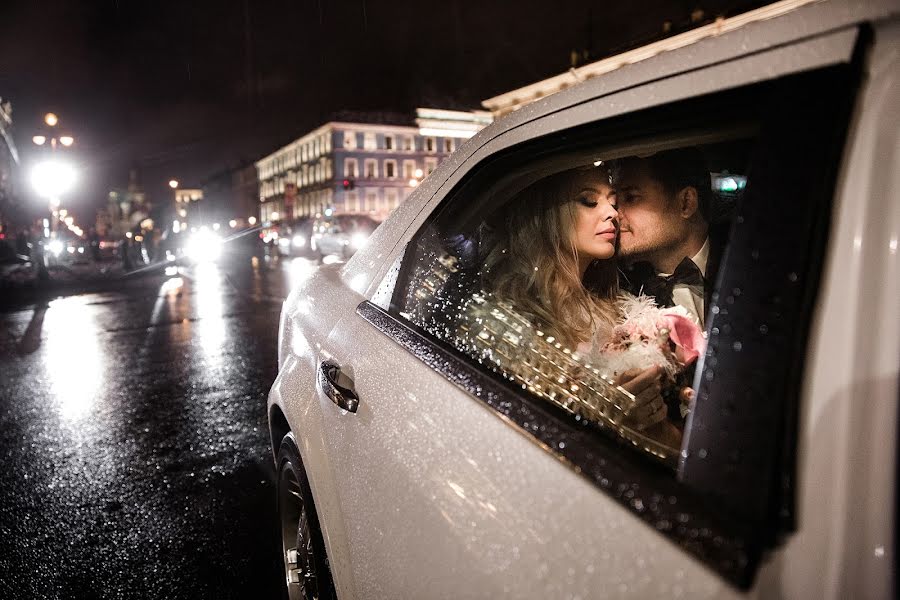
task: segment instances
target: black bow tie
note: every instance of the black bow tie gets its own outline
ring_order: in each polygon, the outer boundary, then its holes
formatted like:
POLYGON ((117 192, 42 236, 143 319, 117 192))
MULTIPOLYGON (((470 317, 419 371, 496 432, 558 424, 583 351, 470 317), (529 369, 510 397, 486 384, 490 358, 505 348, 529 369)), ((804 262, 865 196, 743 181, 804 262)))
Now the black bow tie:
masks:
POLYGON ((691 292, 703 296, 704 290, 704 278, 699 268, 691 259, 686 257, 678 265, 672 275, 653 275, 647 278, 643 286, 643 293, 655 298, 658 305, 662 307, 674 306, 673 293, 675 285, 682 285, 688 287, 691 292))

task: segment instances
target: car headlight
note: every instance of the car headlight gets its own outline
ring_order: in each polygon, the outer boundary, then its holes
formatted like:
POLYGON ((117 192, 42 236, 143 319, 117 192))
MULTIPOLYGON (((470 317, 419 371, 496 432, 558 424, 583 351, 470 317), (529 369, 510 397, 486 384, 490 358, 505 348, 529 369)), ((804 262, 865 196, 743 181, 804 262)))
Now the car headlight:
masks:
POLYGON ((186 247, 186 254, 193 260, 199 262, 208 262, 215 261, 221 254, 223 241, 219 236, 209 231, 200 230, 191 236, 186 247))
POLYGON ((368 235, 364 233, 356 233, 351 236, 350 240, 350 244, 353 248, 358 250, 364 245, 368 238, 368 235))
POLYGON ((285 238, 279 238, 278 241, 279 246, 284 247, 285 247, 289 246, 291 242, 289 239, 285 238))
POLYGON ((292 243, 294 247, 300 248, 305 247, 306 243, 306 238, 301 235, 295 235, 292 239, 292 243))
POLYGON ((59 256, 63 251, 64 247, 63 243, 59 240, 53 240, 48 243, 47 247, 52 254, 59 256))

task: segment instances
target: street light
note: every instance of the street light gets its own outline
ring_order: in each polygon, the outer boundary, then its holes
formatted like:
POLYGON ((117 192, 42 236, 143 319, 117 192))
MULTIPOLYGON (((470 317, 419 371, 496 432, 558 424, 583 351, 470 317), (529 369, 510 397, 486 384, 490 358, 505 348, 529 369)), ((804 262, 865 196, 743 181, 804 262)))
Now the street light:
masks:
POLYGON ((54 158, 35 165, 31 174, 31 182, 37 194, 51 202, 58 201, 59 197, 69 191, 73 186, 76 180, 76 170, 69 164, 54 158))
POLYGON ((168 180, 168 184, 171 189, 177 189, 179 185, 178 181, 174 179, 168 180))
MULTIPOLYGON (((49 159, 39 163, 31 170, 31 182, 37 195, 47 201, 52 218, 52 224, 45 219, 44 235, 49 238, 51 233, 49 225, 56 231, 57 221, 61 213, 57 211, 60 205, 60 197, 71 189, 77 180, 76 170, 69 164, 58 159, 55 154, 58 144, 68 148, 74 144, 74 138, 69 135, 58 136, 56 127, 60 123, 57 115, 53 113, 47 113, 43 120, 47 127, 43 134, 37 134, 32 137, 33 143, 38 146, 48 145, 51 153, 49 159)), ((38 275, 40 279, 45 280, 49 278, 47 267, 41 244, 38 244, 38 275)))

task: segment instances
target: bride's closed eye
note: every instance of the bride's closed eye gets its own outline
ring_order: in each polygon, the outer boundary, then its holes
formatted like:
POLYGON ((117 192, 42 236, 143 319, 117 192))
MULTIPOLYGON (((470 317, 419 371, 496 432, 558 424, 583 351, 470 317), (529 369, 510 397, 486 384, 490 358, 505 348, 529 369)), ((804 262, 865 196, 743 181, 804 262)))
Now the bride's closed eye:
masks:
POLYGON ((598 206, 598 202, 590 199, 584 196, 580 196, 577 201, 582 205, 590 208, 594 208, 598 206))

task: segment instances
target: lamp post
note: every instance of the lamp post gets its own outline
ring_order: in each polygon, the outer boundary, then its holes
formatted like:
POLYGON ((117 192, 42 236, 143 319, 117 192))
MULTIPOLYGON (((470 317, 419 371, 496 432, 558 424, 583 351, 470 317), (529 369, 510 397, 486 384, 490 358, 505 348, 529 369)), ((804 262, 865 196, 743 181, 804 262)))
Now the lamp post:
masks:
MULTIPOLYGON (((47 202, 51 218, 44 230, 44 238, 49 238, 56 233, 61 197, 72 188, 77 177, 75 170, 71 165, 57 157, 56 151, 59 146, 68 148, 74 144, 74 138, 69 135, 58 135, 56 128, 60 119, 53 113, 47 113, 44 118, 44 123, 48 126, 47 135, 40 134, 33 136, 32 141, 38 146, 48 146, 51 154, 33 167, 31 174, 31 181, 36 194, 47 202)), ((43 239, 38 245, 38 276, 42 281, 49 278, 46 261, 45 247, 48 243, 43 239)))

